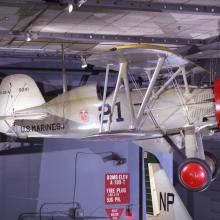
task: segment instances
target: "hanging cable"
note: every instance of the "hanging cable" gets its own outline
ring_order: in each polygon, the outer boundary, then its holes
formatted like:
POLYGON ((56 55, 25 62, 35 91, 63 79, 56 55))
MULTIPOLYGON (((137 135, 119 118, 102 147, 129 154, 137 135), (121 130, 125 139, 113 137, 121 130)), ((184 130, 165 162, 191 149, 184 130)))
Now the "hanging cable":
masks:
MULTIPOLYGON (((173 86, 176 91, 180 101, 180 109, 182 106, 185 112, 185 114, 189 124, 191 124, 192 119, 191 121, 190 116, 190 115, 187 107, 185 103, 185 99, 181 91, 181 89, 178 83, 176 78, 175 77, 172 81, 173 86)), ((173 71, 169 64, 169 63, 166 59, 166 62, 165 62, 167 66, 168 73, 171 77, 173 75, 173 71)))
POLYGON ((72 204, 75 204, 76 193, 77 183, 77 166, 78 158, 80 154, 87 155, 99 155, 108 154, 112 154, 115 152, 108 152, 94 153, 78 152, 77 152, 75 156, 75 161, 74 165, 75 163, 74 172, 74 182, 73 193, 73 197, 72 204))

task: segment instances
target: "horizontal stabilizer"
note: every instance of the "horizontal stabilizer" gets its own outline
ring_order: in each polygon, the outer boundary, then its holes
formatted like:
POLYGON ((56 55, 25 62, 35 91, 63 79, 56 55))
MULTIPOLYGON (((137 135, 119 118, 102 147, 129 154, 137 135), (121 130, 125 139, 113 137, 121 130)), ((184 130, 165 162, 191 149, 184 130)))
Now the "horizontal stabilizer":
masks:
POLYGON ((27 114, 17 113, 13 115, 1 116, 0 115, 0 120, 41 120, 45 119, 48 115, 47 113, 35 113, 27 114))

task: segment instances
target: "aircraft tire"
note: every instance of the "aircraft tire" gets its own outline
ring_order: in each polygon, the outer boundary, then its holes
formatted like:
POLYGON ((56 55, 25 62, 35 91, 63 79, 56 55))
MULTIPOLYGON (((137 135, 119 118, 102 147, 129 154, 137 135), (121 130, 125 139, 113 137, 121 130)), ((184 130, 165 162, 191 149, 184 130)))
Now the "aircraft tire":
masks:
POLYGON ((209 166, 211 170, 212 174, 212 181, 214 181, 218 176, 220 171, 219 167, 219 163, 218 159, 214 156, 215 155, 211 153, 206 151, 205 154, 205 158, 206 162, 209 166))

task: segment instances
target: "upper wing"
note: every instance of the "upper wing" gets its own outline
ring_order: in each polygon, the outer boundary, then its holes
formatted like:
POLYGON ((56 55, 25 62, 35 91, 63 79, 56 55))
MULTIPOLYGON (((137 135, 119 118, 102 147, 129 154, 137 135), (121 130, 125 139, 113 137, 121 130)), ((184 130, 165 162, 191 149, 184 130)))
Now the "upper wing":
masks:
POLYGON ((119 63, 124 61, 128 63, 130 71, 135 74, 140 74, 147 70, 155 70, 157 63, 159 57, 166 57, 166 61, 165 65, 163 65, 162 69, 177 68, 184 65, 188 69, 192 70, 196 68, 203 72, 209 72, 204 69, 178 54, 168 48, 160 46, 148 44, 137 44, 139 45, 134 44, 134 45, 119 46, 114 48, 111 50, 104 53, 99 54, 95 54, 89 57, 87 60, 88 63, 96 66, 105 68, 107 64, 111 64, 110 68, 117 71, 119 68, 119 63))

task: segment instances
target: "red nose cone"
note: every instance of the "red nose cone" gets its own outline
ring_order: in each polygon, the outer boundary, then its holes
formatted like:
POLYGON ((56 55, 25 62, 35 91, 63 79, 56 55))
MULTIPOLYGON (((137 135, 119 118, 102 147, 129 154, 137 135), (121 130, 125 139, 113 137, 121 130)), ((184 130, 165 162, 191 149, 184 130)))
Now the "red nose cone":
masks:
POLYGON ((208 175, 206 169, 201 165, 195 162, 192 162, 185 165, 180 172, 180 177, 182 181, 182 182, 187 188, 197 190, 198 188, 198 190, 202 188, 207 184, 208 180, 208 175))

